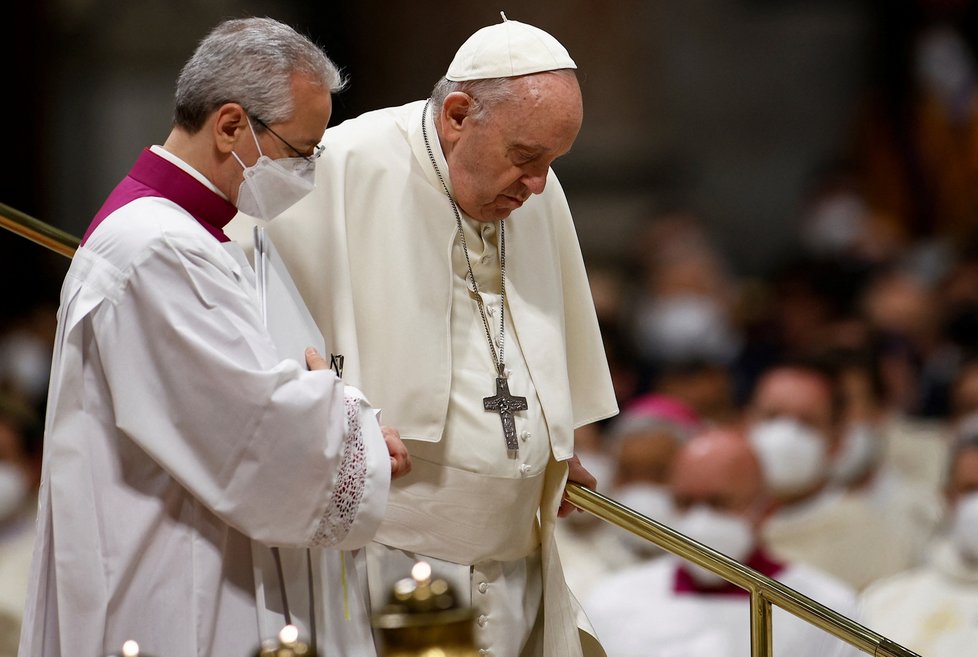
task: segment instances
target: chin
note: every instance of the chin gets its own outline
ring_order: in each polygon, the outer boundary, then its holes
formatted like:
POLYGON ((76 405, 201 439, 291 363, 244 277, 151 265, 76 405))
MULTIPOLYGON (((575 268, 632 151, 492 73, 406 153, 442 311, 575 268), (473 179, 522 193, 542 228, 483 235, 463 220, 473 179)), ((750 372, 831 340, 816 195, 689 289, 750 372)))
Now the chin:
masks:
POLYGON ((513 207, 505 206, 495 205, 487 208, 482 215, 482 220, 488 222, 502 220, 508 218, 514 210, 518 209, 520 206, 513 207))

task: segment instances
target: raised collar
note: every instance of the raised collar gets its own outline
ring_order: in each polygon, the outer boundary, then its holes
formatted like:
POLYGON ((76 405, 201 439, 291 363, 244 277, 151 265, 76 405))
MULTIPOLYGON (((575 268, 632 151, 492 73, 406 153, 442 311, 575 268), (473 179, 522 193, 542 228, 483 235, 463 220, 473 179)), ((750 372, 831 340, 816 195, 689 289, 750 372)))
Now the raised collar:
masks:
POLYGON ((149 149, 144 149, 128 174, 112 192, 91 223, 82 240, 82 245, 105 217, 125 205, 139 198, 148 197, 162 197, 174 202, 196 219, 206 230, 220 242, 231 241, 222 230, 237 213, 237 208, 176 164, 154 153, 149 149))

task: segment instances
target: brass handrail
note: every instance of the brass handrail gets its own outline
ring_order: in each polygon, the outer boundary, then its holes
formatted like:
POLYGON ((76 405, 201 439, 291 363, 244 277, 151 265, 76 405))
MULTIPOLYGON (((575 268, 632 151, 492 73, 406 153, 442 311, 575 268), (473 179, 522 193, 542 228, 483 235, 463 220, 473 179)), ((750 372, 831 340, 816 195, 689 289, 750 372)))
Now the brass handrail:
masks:
MULTIPOLYGON (((751 657, 773 657, 772 605, 777 606, 865 652, 878 657, 921 657, 915 653, 827 607, 768 577, 656 521, 642 515, 601 494, 574 483, 568 483, 566 497, 577 507, 639 536, 684 559, 711 571, 731 583, 748 591, 750 596, 751 657)), ((4 204, 0 203, 0 226, 67 257, 72 257, 80 241, 71 235, 4 204)))
POLYGON ((80 243, 79 239, 70 234, 15 209, 0 202, 0 226, 66 257, 71 258, 80 243))
POLYGON ((751 657, 769 657, 773 656, 771 606, 775 605, 867 653, 879 657, 919 657, 919 655, 804 595, 686 536, 667 526, 638 513, 601 494, 575 483, 568 483, 566 498, 577 507, 651 542, 673 554, 715 573, 727 581, 750 592, 751 657))

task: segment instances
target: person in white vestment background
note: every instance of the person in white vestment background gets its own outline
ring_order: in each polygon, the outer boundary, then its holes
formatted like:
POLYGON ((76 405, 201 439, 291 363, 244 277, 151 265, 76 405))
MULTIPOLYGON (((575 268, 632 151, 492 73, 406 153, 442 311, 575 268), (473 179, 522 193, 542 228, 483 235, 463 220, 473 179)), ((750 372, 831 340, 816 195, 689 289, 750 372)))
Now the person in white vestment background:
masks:
POLYGON ((37 504, 37 489, 40 477, 41 439, 39 421, 32 410, 13 397, 0 392, 0 657, 16 657, 25 597, 27 593, 37 504))
MULTIPOLYGON (((680 447, 699 426, 699 418, 691 408, 677 399, 665 395, 647 394, 634 399, 616 419, 609 432, 606 445, 583 445, 578 435, 576 449, 581 462, 599 480, 599 490, 631 509, 666 524, 671 524, 673 517, 668 483, 674 458, 680 447)), ((608 574, 637 562, 666 554, 658 546, 589 514, 575 513, 557 526, 556 537, 567 582, 574 596, 581 600, 608 574)))
POLYGON ((766 485, 777 503, 764 528, 764 538, 774 556, 814 566, 838 578, 859 590, 878 578, 904 570, 914 564, 915 548, 892 521, 877 510, 867 496, 841 490, 831 483, 832 465, 839 454, 842 419, 842 399, 834 374, 826 364, 816 361, 799 360, 773 366, 761 375, 745 412, 749 437, 761 461, 766 485))
MULTIPOLYGON (((410 445, 414 470, 394 485, 386 517, 369 552, 373 601, 381 601, 392 579, 406 575, 415 556, 423 556, 477 608, 476 640, 482 655, 573 657, 586 648, 600 652, 566 587, 553 538, 556 515, 573 510, 561 500, 566 480, 594 486, 594 480, 574 457, 573 429, 613 415, 617 408, 576 233, 565 196, 550 166, 573 145, 584 119, 575 61, 555 38, 537 27, 506 19, 474 33, 461 47, 429 99, 371 112, 326 131, 315 191, 276 221, 269 229, 317 323, 346 364, 345 379, 363 388, 410 445)), ((247 241, 251 222, 242 216, 233 236, 247 241)))
POLYGON ((900 467, 896 454, 902 450, 913 454, 920 465, 939 456, 946 462, 946 444, 938 438, 917 436, 915 444, 897 445, 896 433, 890 430, 890 412, 885 403, 885 383, 879 349, 870 346, 861 349, 843 348, 830 350, 825 356, 834 372, 842 398, 841 444, 831 466, 831 482, 847 495, 865 501, 888 521, 902 537, 900 542, 911 547, 911 557, 915 563, 920 561, 945 510, 939 485, 932 485, 900 467))
POLYGON ((963 425, 956 442, 952 447, 947 475, 946 491, 950 512, 945 532, 931 548, 927 562, 920 567, 874 583, 861 595, 861 608, 867 626, 910 649, 928 657, 952 657, 974 653, 978 640, 978 414, 963 425))
POLYGON ((242 251, 221 230, 241 207, 270 219, 311 189, 318 143, 331 113, 331 92, 341 87, 341 75, 317 45, 275 20, 258 18, 225 21, 201 42, 178 77, 173 128, 163 145, 146 149, 97 214, 76 253, 63 285, 45 431, 35 554, 19 654, 43 657, 107 654, 131 638, 148 654, 246 657, 287 622, 276 598, 277 578, 261 566, 270 546, 280 547, 285 581, 300 575, 325 599, 314 613, 305 600, 293 600, 293 621, 308 629, 326 654, 374 655, 369 629, 357 619, 337 623, 345 603, 356 609, 356 582, 326 579, 320 548, 357 548, 370 541, 382 517, 391 475, 409 471, 409 461, 395 430, 382 430, 361 392, 342 383, 316 352, 305 354, 309 366, 279 354, 260 317, 253 274, 242 251), (307 568, 293 573, 298 554, 307 568))
MULTIPOLYGON (((585 608, 610 657, 747 657, 750 653, 749 594, 710 572, 671 555, 620 570, 595 588, 585 600, 585 608)), ((812 567, 792 561, 783 562, 769 555, 760 531, 771 502, 766 493, 760 464, 750 445, 739 430, 717 427, 696 435, 679 451, 672 472, 670 487, 677 514, 673 527, 681 532, 818 601, 844 615, 855 617, 855 593, 849 586, 812 567)), ((779 657, 855 657, 859 650, 775 607, 773 614, 773 653, 779 657)))

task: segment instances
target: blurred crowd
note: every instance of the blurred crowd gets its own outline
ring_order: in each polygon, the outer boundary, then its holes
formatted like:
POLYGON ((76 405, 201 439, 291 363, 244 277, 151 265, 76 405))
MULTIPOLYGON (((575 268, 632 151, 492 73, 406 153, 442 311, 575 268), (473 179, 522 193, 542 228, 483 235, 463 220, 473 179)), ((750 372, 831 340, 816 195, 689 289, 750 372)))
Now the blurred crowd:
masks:
MULTIPOLYGON (((631 239, 629 256, 611 263, 589 263, 591 283, 622 414, 601 426, 578 431, 582 462, 598 476, 600 491, 797 589, 927 657, 972 653, 978 639, 978 69, 975 12, 966 2, 920 2, 886 53, 898 53, 861 110, 851 151, 813 174, 809 192, 799 205, 797 240, 773 272, 741 276, 710 240, 709 219, 681 209, 652 215, 631 239)), ((568 580, 612 657, 750 654, 747 594, 618 529, 582 513, 558 530, 568 580)), ((777 655, 856 654, 851 647, 776 611, 774 647, 777 655)), ((762 230, 743 239, 764 239, 762 230)))
MULTIPOLYGON (((978 254, 970 242, 943 231, 885 243, 872 232, 874 208, 855 172, 820 190, 807 208, 797 255, 768 278, 738 278, 711 243, 701 221, 687 213, 653 217, 636 243, 636 258, 627 266, 592 268, 592 284, 622 413, 604 425, 578 430, 581 460, 598 477, 600 491, 787 584, 928 657, 962 654, 978 641, 978 254), (851 235, 835 241, 813 237, 840 215, 851 235)), ((622 531, 583 514, 558 529, 568 579, 612 656, 750 654, 746 594, 622 531)), ((776 654, 847 654, 853 649, 792 618, 776 616, 776 654)))
MULTIPOLYGON (((809 192, 799 205, 797 242, 774 271, 744 275, 735 270, 711 239, 708 218, 680 209, 650 215, 638 235, 622 235, 624 256, 611 262, 589 262, 589 277, 622 414, 608 422, 578 430, 578 453, 605 493, 797 589, 928 657, 965 654, 978 645, 978 53, 974 2, 917 2, 882 51, 892 58, 860 112, 851 150, 813 174, 809 192)), ((749 655, 747 599, 741 591, 623 531, 579 512, 560 525, 558 539, 567 578, 611 656, 749 655)), ((29 562, 46 390, 56 322, 53 299, 45 299, 0 320, 0 656, 13 655, 29 562)), ((850 654, 852 649, 793 618, 775 613, 776 655, 850 654)), ((743 239, 764 239, 762 229, 743 239)))

